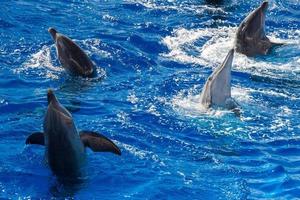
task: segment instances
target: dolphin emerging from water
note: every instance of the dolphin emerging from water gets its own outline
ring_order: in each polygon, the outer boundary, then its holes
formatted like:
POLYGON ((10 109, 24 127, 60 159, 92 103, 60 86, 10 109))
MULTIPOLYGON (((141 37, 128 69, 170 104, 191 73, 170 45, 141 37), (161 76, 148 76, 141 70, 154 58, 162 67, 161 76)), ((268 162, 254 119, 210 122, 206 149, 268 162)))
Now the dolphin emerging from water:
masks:
POLYGON ((225 59, 221 65, 221 66, 217 67, 209 77, 204 86, 200 97, 200 101, 202 105, 206 108, 209 108, 213 106, 224 107, 231 110, 235 109, 238 105, 231 96, 231 70, 234 54, 234 49, 231 49, 225 59))
POLYGON ((118 155, 122 155, 120 149, 110 140, 104 136, 98 133, 90 131, 84 131, 78 132, 71 115, 59 102, 55 96, 52 90, 49 90, 47 95, 48 101, 48 106, 43 125, 44 133, 39 133, 41 132, 31 134, 26 140, 26 144, 34 144, 45 145, 46 149, 45 153, 46 159, 52 171, 59 177, 77 177, 81 175, 81 170, 80 170, 84 163, 86 155, 85 154, 85 147, 89 147, 95 152, 111 152, 118 155))
POLYGON ((266 55, 269 51, 269 49, 275 45, 281 45, 283 44, 275 43, 271 42, 265 33, 265 22, 266 14, 268 6, 268 2, 264 1, 261 5, 249 14, 242 22, 238 28, 235 39, 235 47, 237 52, 244 54, 248 56, 262 55, 266 55))
POLYGON ((51 35, 54 41, 55 41, 57 52, 58 58, 64 69, 65 68, 70 74, 75 75, 86 77, 92 77, 96 76, 96 67, 83 50, 74 42, 69 38, 59 33, 53 28, 49 28, 48 31, 51 35))

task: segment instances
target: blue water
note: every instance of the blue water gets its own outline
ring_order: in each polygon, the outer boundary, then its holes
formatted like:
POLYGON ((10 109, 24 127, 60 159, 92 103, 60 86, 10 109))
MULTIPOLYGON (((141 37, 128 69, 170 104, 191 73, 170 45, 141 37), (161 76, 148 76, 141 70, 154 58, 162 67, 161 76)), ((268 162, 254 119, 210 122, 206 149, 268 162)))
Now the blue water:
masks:
POLYGON ((40 0, 2 0, 0 8, 0 186, 0 198, 24 199, 72 197, 76 199, 283 199, 300 198, 300 15, 300 3, 296 0, 271 0, 267 20, 267 34, 274 41, 287 43, 266 56, 248 58, 240 54, 235 55, 232 76, 232 95, 241 106, 242 113, 240 118, 225 110, 220 109, 203 112, 199 107, 199 94, 206 79, 215 67, 219 65, 231 47, 237 27, 247 13, 259 5, 260 0, 240 1, 234 0, 216 5, 194 0, 180 0, 176 1, 150 0, 105 1, 57 0, 48 2, 40 0), (57 181, 44 161, 44 148, 40 146, 25 146, 25 139, 32 132, 41 130, 46 107, 46 93, 48 88, 53 88, 61 102, 71 111, 78 129, 98 131, 112 139, 121 149, 122 157, 106 153, 94 153, 88 149, 88 162, 84 179, 81 184, 67 185, 57 181), (51 26, 75 40, 88 54, 97 65, 99 76, 93 79, 74 78, 67 75, 58 62, 53 42, 47 30, 51 26))

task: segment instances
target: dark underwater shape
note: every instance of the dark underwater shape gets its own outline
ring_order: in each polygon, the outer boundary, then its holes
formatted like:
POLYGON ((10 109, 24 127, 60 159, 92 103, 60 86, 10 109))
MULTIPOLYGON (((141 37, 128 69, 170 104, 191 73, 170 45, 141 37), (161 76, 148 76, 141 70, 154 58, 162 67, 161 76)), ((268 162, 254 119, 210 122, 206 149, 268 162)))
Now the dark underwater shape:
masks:
POLYGON ((205 0, 206 3, 213 5, 219 5, 224 3, 224 0, 205 0))

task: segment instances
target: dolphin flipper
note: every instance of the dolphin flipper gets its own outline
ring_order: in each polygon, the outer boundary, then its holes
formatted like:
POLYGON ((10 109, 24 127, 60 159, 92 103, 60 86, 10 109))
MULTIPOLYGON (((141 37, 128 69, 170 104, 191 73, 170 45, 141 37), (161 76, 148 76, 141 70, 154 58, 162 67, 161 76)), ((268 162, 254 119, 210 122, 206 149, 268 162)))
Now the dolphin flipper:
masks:
POLYGON ((121 151, 120 150, 111 140, 104 136, 98 133, 90 131, 81 131, 80 134, 81 141, 82 141, 85 147, 89 147, 90 148, 95 152, 111 152, 118 155, 121 155, 121 151))
POLYGON ((32 144, 45 145, 44 137, 44 133, 40 132, 34 132, 36 133, 32 133, 26 140, 26 144, 32 144))

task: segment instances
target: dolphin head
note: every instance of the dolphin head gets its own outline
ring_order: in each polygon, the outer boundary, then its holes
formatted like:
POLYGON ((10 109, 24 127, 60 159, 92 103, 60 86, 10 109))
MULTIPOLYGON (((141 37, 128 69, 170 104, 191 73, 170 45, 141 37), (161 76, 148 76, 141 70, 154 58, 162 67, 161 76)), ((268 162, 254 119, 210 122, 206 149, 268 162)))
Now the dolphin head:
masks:
POLYGON ((54 40, 56 39, 56 35, 57 33, 56 29, 55 29, 52 27, 51 26, 48 30, 48 31, 51 35, 54 40))
POLYGON ((47 93, 48 109, 53 109, 53 108, 57 110, 66 114, 66 115, 71 117, 71 115, 59 102, 54 93, 52 89, 49 89, 47 93))
POLYGON ((62 106, 59 102, 54 93, 53 90, 49 89, 47 93, 48 106, 44 121, 44 131, 45 133, 52 132, 57 132, 52 130, 54 129, 56 130, 71 129, 74 125, 72 117, 72 116, 67 109, 62 106), (53 131, 48 131, 51 130, 53 131))
POLYGON ((244 22, 244 26, 245 36, 248 37, 253 38, 262 39, 267 36, 265 36, 265 22, 266 14, 268 7, 268 1, 265 1, 256 9, 246 18, 244 22))
POLYGON ((262 12, 266 13, 268 6, 269 2, 268 4, 268 1, 264 1, 261 5, 260 8, 262 12))
POLYGON ((253 56, 257 54, 261 54, 265 55, 268 51, 272 44, 265 34, 265 22, 266 14, 268 7, 268 1, 264 1, 260 6, 253 11, 243 20, 238 29, 236 34, 235 41, 235 47, 237 52, 242 53, 248 56, 253 56))
POLYGON ((265 23, 265 19, 267 11, 269 5, 268 1, 264 1, 256 10, 258 10, 254 13, 257 13, 253 16, 255 16, 259 19, 256 20, 260 22, 256 22, 259 24, 257 25, 263 26, 264 29, 265 23))
POLYGON ((52 89, 49 89, 47 93, 48 108, 48 112, 49 110, 54 112, 58 114, 62 114, 66 116, 67 117, 72 118, 72 116, 66 108, 62 106, 56 97, 52 89))
POLYGON ((225 59, 221 65, 217 68, 214 71, 210 76, 205 84, 201 94, 200 100, 202 105, 206 106, 204 107, 209 107, 213 105, 222 106, 224 107, 226 105, 226 101, 230 98, 231 98, 231 70, 234 54, 234 49, 231 49, 228 53, 225 59))

